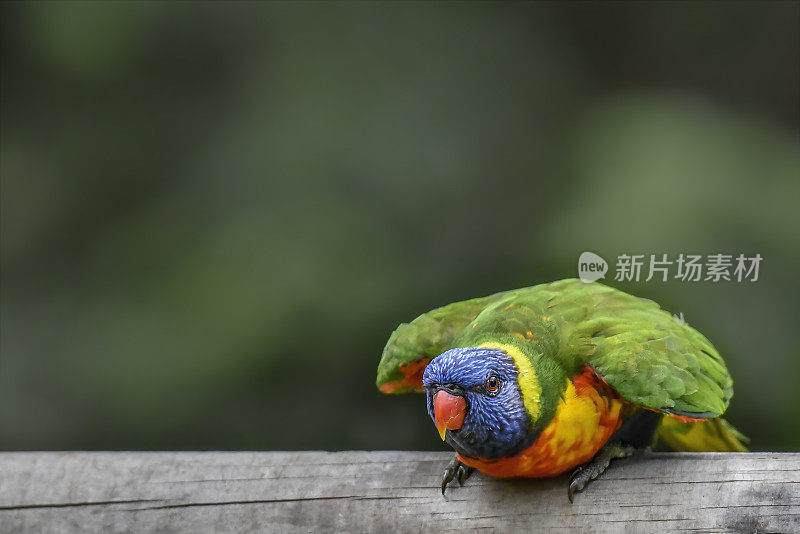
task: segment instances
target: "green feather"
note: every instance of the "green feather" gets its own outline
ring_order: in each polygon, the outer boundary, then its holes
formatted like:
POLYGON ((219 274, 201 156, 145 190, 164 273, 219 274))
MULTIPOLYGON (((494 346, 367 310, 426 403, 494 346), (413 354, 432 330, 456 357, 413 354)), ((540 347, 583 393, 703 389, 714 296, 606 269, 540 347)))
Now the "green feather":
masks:
MULTIPOLYGON (((701 418, 717 417, 725 411, 732 395, 732 380, 721 357, 704 336, 651 301, 633 296, 598 283, 585 284, 578 280, 569 279, 452 304, 421 315, 409 324, 401 325, 390 337, 378 368, 377 386, 401 382, 405 377, 400 367, 425 358, 432 358, 451 348, 473 346, 486 342, 513 343, 530 359, 542 385, 546 411, 552 413, 566 377, 575 376, 587 363, 629 403, 663 412, 701 418)), ((406 385, 393 392, 409 391, 416 388, 406 385)))
MULTIPOLYGON (((431 311, 421 315, 408 324, 401 324, 391 335, 384 349, 378 369, 376 385, 380 388, 389 384, 402 382, 405 377, 400 368, 423 358, 431 359, 451 348, 454 339, 495 296, 491 296, 454 303, 431 311)), ((404 386, 393 390, 392 393, 402 393, 415 390, 416 388, 404 386)))

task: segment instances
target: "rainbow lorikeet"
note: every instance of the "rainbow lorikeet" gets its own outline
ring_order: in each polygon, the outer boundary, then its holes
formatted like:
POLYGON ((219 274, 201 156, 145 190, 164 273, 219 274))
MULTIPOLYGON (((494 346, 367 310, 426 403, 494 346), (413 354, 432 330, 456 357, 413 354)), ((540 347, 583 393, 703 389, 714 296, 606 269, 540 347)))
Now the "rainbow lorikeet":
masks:
POLYGON ((720 355, 704 336, 651 301, 599 284, 569 279, 455 303, 430 311, 399 327, 391 334, 378 368, 377 385, 383 393, 425 392, 428 412, 438 428, 439 434, 457 453, 443 475, 442 490, 456 477, 461 484, 474 468, 492 477, 550 477, 575 468, 568 489, 569 499, 607 469, 610 461, 651 446, 657 438, 678 451, 744 451, 746 438, 721 418, 732 396, 732 380, 720 355))

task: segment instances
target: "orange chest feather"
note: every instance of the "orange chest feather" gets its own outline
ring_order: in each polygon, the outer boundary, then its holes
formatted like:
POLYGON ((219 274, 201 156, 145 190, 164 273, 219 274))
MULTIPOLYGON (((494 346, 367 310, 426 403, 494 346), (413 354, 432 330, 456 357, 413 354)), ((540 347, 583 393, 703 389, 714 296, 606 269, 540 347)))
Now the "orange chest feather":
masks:
POLYGON ((587 370, 568 383, 553 420, 542 432, 537 440, 530 446, 514 456, 492 460, 459 456, 459 460, 487 475, 500 478, 539 477, 555 476, 589 461, 621 425, 623 402, 610 388, 597 377, 591 369, 587 370))

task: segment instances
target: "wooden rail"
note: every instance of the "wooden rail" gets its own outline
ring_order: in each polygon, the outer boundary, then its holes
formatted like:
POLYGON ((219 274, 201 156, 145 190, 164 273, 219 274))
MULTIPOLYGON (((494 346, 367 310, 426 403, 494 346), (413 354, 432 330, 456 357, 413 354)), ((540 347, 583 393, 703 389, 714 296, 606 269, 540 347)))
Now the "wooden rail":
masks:
POLYGON ((568 503, 566 478, 520 481, 500 481, 474 474, 462 488, 455 486, 443 498, 439 489, 441 474, 451 454, 432 452, 37 452, 29 453, 0 453, 0 532, 257 532, 288 531, 315 532, 460 531, 487 528, 507 532, 522 531, 659 532, 800 532, 800 453, 692 454, 665 453, 645 455, 616 462, 608 472, 568 503))

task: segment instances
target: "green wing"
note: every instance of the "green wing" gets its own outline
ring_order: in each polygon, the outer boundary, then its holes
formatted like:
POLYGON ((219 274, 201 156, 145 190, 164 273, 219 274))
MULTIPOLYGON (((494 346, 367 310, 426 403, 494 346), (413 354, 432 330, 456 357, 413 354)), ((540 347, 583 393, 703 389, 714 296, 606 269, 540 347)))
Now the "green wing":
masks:
POLYGON ((732 380, 720 355, 705 337, 682 320, 660 309, 654 302, 642 300, 630 307, 618 305, 623 300, 614 295, 599 303, 589 319, 581 324, 574 334, 579 342, 587 343, 593 348, 586 361, 629 402, 663 412, 696 418, 711 418, 720 416, 726 409, 733 394, 732 380))
POLYGON ((378 368, 376 384, 383 393, 403 393, 411 391, 421 391, 422 372, 430 360, 452 347, 455 338, 488 304, 503 294, 501 294, 459 302, 435 309, 419 316, 410 323, 401 324, 391 335, 385 347, 378 368))
POLYGON ((564 280, 449 305, 420 316, 408 325, 402 325, 392 334, 380 364, 377 383, 383 392, 401 392, 419 389, 422 373, 429 360, 448 349, 458 346, 475 346, 489 341, 514 344, 537 365, 555 364, 568 376, 578 373, 587 363, 628 402, 663 412, 695 418, 717 417, 724 412, 732 395, 732 381, 720 356, 704 336, 651 301, 635 297, 598 283, 585 284, 577 280, 564 280))
POLYGON ((508 292, 502 300, 486 307, 476 319, 477 328, 465 330, 458 340, 458 346, 469 346, 496 340, 517 346, 541 367, 555 361, 568 377, 579 374, 587 363, 628 402, 662 412, 700 419, 717 417, 725 411, 732 395, 732 380, 720 355, 705 337, 680 319, 661 309, 655 302, 634 296, 598 283, 585 283, 571 279, 508 292))
POLYGON ((564 280, 507 293, 504 301, 484 310, 477 319, 479 332, 467 333, 459 342, 470 343, 505 336, 533 359, 555 360, 568 376, 579 373, 587 363, 628 402, 662 412, 699 419, 717 417, 725 411, 732 395, 732 380, 720 355, 705 337, 680 319, 663 310, 653 301, 636 297, 598 283, 585 284, 578 280, 564 280))

